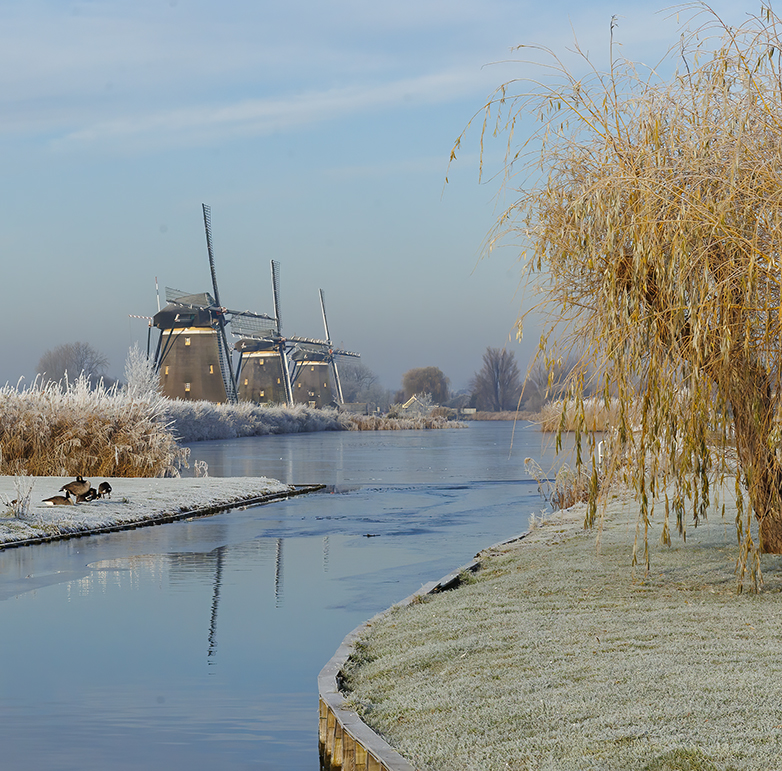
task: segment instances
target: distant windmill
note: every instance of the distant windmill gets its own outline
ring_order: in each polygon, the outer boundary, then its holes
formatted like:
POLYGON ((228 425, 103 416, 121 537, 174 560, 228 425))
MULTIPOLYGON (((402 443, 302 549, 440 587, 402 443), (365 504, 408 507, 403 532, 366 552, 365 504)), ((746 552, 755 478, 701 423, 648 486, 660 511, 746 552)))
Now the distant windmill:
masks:
POLYGON ((285 400, 288 404, 303 403, 319 407, 335 401, 329 382, 329 367, 333 375, 338 403, 343 401, 337 366, 337 357, 360 357, 357 353, 334 349, 329 336, 322 291, 321 304, 327 340, 314 339, 295 336, 283 337, 280 304, 280 272, 279 263, 273 260, 271 264, 272 272, 272 284, 276 324, 274 329, 264 334, 253 333, 241 318, 232 323, 232 332, 242 338, 235 346, 240 353, 240 365, 239 392, 240 398, 256 401, 282 401, 274 396, 283 390, 285 400))
POLYGON ((277 261, 271 260, 272 291, 275 317, 273 329, 259 329, 245 319, 238 319, 232 326, 232 334, 241 338, 234 346, 239 352, 239 397, 244 400, 266 403, 280 403, 293 404, 293 397, 288 354, 288 343, 282 335, 282 324, 279 291, 279 277, 280 267, 277 261))
POLYGON ((277 322, 269 315, 243 311, 233 311, 221 305, 217 282, 211 228, 211 211, 209 206, 202 204, 213 295, 208 293, 190 294, 166 288, 167 305, 154 316, 154 325, 161 330, 154 361, 160 375, 163 391, 168 397, 221 402, 237 402, 239 395, 226 330, 226 325, 240 319, 257 330, 268 330, 277 322))

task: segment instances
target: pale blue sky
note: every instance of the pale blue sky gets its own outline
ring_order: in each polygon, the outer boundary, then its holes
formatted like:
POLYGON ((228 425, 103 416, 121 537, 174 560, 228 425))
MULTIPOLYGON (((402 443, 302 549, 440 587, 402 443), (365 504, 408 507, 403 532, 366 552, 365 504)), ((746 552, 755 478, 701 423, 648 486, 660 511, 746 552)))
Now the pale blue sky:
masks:
MULTIPOLYGON (((444 186, 450 149, 457 136, 496 85, 527 72, 520 64, 500 63, 518 43, 542 43, 562 52, 572 41, 572 27, 600 65, 606 60, 610 17, 620 15, 616 36, 629 57, 652 63, 679 35, 676 22, 645 2, 531 2, 527 0, 395 0, 392 4, 352 0, 297 0, 274 3, 256 0, 126 0, 0 2, 0 208, 6 315, 0 362, 0 382, 32 377, 42 352, 62 343, 86 340, 110 357, 112 375, 121 375, 127 350, 135 340, 147 341, 145 324, 127 317, 156 311, 154 281, 193 293, 211 289, 200 205, 210 203, 221 301, 229 307, 272 313, 269 259, 281 261, 284 332, 322 337, 317 289, 324 289, 333 339, 360 354, 386 387, 398 389, 403 372, 415 366, 440 366, 456 389, 467 385, 486 347, 509 344, 523 367, 538 341, 532 329, 518 345, 512 331, 519 309, 517 255, 508 248, 479 263, 482 241, 497 214, 496 183, 477 184, 478 133, 471 131, 444 186)), ((720 2, 731 22, 759 9, 759 4, 720 2)))

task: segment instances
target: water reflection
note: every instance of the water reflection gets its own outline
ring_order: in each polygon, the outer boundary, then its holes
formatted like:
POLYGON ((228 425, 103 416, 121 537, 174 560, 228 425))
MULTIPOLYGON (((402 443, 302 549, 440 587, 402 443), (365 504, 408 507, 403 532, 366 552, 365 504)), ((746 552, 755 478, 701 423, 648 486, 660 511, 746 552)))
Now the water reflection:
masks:
POLYGON ((220 593, 224 555, 226 547, 220 547, 211 552, 216 555, 214 574, 214 583, 208 641, 209 643, 208 648, 207 659, 212 658, 215 654, 217 645, 216 641, 217 621, 220 593))
POLYGON ((523 479, 523 458, 540 448, 540 436, 532 433, 509 454, 510 427, 503 423, 463 431, 309 435, 195 445, 194 456, 208 460, 210 474, 279 476, 294 482, 318 481, 333 485, 328 491, 207 518, 0 553, 0 644, 13 664, 0 670, 0 740, 3 744, 3 767, 21 771, 45 769, 228 769, 262 768, 313 771, 318 768, 316 676, 347 632, 367 618, 471 558, 478 549, 526 529, 529 514, 542 508, 534 483, 523 479))

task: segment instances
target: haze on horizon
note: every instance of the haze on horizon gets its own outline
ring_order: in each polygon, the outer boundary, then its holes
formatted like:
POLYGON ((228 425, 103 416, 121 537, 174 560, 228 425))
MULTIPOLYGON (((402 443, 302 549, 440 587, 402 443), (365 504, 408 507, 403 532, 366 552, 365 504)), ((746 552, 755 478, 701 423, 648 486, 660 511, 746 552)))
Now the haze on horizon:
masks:
MULTIPOLYGON (((519 313, 517 250, 508 247, 480 261, 483 240, 506 200, 495 198, 502 143, 488 144, 488 182, 478 184, 478 131, 471 131, 450 171, 447 162, 455 139, 494 88, 510 78, 530 75, 528 66, 508 61, 513 45, 536 42, 563 53, 575 34, 600 67, 608 62, 610 18, 619 16, 615 37, 628 57, 654 64, 678 37, 677 19, 637 1, 622 4, 493 0, 400 0, 394 4, 301 0, 277 4, 230 0, 219 5, 201 0, 101 0, 66 3, 43 0, 31 3, 0 2, 0 155, 4 172, 0 242, 3 252, 6 322, 0 359, 0 382, 32 379, 43 351, 64 343, 85 340, 110 358, 110 375, 121 376, 128 348, 136 341, 146 347, 146 322, 128 317, 156 312, 155 282, 188 292, 211 291, 200 203, 210 204, 221 301, 228 307, 272 313, 269 260, 281 262, 283 331, 303 336, 322 337, 318 289, 324 289, 332 336, 338 345, 358 352, 387 388, 398 389, 403 372, 415 366, 439 366, 457 389, 466 386, 486 347, 509 345, 523 369, 539 340, 529 328, 521 344, 514 339, 514 323, 519 313)), ((714 7, 734 22, 760 10, 759 4, 719 2, 714 7)))

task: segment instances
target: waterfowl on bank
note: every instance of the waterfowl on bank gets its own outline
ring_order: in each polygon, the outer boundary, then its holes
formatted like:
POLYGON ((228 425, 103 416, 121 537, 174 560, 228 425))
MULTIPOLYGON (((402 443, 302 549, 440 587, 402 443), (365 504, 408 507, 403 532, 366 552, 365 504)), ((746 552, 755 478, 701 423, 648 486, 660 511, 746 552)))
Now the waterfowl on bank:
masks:
POLYGON ((105 481, 100 483, 97 494, 98 498, 111 498, 112 486, 107 482, 105 481))
POLYGON ((75 496, 87 494, 90 489, 90 482, 84 479, 82 475, 77 475, 76 480, 67 484, 60 488, 60 492, 66 491, 65 492, 75 496))
POLYGON ((90 487, 86 493, 76 495, 76 503, 81 503, 88 502, 94 500, 98 497, 98 493, 94 488, 90 487))
POLYGON ((73 502, 70 498, 70 493, 67 489, 65 496, 60 495, 56 495, 49 498, 43 500, 43 504, 51 506, 64 505, 73 505, 73 502))

